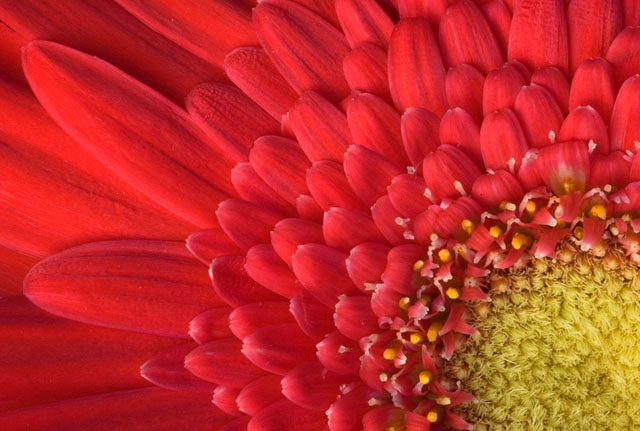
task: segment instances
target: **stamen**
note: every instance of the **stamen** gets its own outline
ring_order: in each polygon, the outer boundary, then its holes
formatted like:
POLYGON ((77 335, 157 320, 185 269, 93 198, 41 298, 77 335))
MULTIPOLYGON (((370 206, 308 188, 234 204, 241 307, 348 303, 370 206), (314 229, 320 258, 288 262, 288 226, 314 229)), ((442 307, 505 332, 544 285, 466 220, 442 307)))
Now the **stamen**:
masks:
POLYGON ((425 263, 423 260, 419 260, 414 263, 413 268, 414 272, 418 272, 424 267, 425 263))
POLYGON ((445 396, 440 396, 435 399, 436 404, 444 406, 451 404, 451 400, 449 397, 445 396))
POLYGON ((601 204, 597 204, 593 206, 592 206, 589 211, 589 215, 592 217, 596 217, 604 221, 607 217, 607 211, 605 206, 601 204))
POLYGON ((517 207, 516 206, 514 203, 506 201, 502 201, 499 206, 500 209, 504 211, 505 210, 511 211, 515 211, 517 207))
POLYGON ((402 297, 399 301, 399 308, 403 309, 404 310, 408 310, 411 300, 409 297, 402 297))
POLYGON ((441 330, 443 326, 443 322, 439 321, 430 324, 430 325, 427 332, 427 338, 429 342, 435 342, 438 336, 439 331, 441 330))
POLYGON ((418 378, 419 376, 419 381, 424 385, 426 385, 430 383, 432 378, 433 378, 433 374, 432 372, 428 370, 423 370, 425 371, 420 372, 418 378))
POLYGON ((461 223, 461 226, 464 231, 468 234, 470 235, 472 234, 474 229, 475 229, 475 225, 472 221, 468 219, 464 219, 461 223))
POLYGON ((421 343, 424 339, 424 337, 422 334, 418 333, 412 333, 409 338, 411 343, 413 344, 417 344, 421 343))
POLYGON ((437 422, 439 417, 437 412, 433 410, 431 410, 427 413, 426 418, 429 421, 427 422, 433 423, 437 422))
POLYGON ((393 348, 388 348, 383 351, 383 358, 390 361, 395 359, 397 351, 393 348))
POLYGON ((451 252, 447 249, 442 249, 438 251, 438 256, 442 262, 443 263, 447 263, 451 261, 452 260, 452 256, 451 252))
POLYGON ((511 243, 514 249, 518 250, 525 246, 529 247, 532 243, 532 238, 528 236, 518 232, 516 233, 515 233, 512 239, 511 243))
POLYGON ((583 229, 581 226, 577 226, 573 231, 573 235, 579 240, 581 240, 583 236, 583 229))
POLYGON ((525 208, 525 209, 529 215, 533 215, 536 212, 537 208, 535 201, 531 200, 530 200, 526 203, 525 208))
POLYGON ((564 192, 567 194, 571 193, 577 190, 576 185, 573 179, 571 178, 565 178, 562 184, 564 192))
POLYGON ((498 238, 502 233, 502 230, 499 226, 495 225, 489 229, 489 231, 490 235, 494 238, 498 238))
POLYGON ((452 288, 448 288, 445 292, 446 296, 451 299, 458 299, 460 296, 458 289, 451 287, 452 288))

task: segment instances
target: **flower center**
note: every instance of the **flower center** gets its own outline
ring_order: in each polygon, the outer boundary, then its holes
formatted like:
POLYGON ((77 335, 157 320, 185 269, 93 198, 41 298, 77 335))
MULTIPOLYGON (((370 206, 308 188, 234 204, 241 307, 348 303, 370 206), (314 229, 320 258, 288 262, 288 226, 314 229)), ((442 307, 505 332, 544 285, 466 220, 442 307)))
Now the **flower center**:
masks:
POLYGON ((474 394, 478 402, 467 407, 467 421, 476 424, 476 430, 509 431, 528 430, 614 430, 640 429, 640 281, 631 265, 620 254, 620 266, 613 270, 603 259, 581 254, 570 264, 537 261, 525 270, 510 270, 504 275, 510 287, 492 295, 492 311, 477 316, 473 325, 482 335, 470 338, 463 349, 453 356, 450 367, 468 366, 468 378, 464 380, 463 389, 474 394))

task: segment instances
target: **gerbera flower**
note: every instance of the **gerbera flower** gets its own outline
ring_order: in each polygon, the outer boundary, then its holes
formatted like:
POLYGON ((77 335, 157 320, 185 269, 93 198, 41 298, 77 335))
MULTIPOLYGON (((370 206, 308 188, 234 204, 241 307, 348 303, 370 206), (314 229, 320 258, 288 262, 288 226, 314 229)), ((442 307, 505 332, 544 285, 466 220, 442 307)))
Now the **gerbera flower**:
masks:
POLYGON ((640 144, 640 10, 635 0, 283 0, 149 1, 71 0, 62 2, 25 0, 0 2, 3 75, 1 80, 2 194, 0 335, 4 345, 0 428, 14 430, 317 430, 348 431, 634 429, 639 426, 640 360, 636 345, 640 324, 636 270, 640 258, 640 188, 637 151, 640 144))

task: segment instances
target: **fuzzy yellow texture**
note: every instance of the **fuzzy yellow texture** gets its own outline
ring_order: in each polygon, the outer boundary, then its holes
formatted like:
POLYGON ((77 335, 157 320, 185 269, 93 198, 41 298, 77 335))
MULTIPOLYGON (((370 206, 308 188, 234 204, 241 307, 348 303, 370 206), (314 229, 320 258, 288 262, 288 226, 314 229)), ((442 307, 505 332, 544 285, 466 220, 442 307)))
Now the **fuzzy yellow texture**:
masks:
POLYGON ((606 270, 600 259, 582 255, 573 263, 565 265, 549 261, 545 272, 536 271, 536 264, 523 271, 512 271, 507 275, 512 284, 508 292, 492 296, 492 311, 483 319, 479 318, 473 323, 482 336, 469 340, 464 350, 453 358, 452 365, 467 364, 470 372, 464 388, 475 395, 478 402, 469 407, 466 413, 471 423, 488 425, 490 431, 640 430, 640 280, 635 276, 636 268, 626 263, 617 271, 606 270))

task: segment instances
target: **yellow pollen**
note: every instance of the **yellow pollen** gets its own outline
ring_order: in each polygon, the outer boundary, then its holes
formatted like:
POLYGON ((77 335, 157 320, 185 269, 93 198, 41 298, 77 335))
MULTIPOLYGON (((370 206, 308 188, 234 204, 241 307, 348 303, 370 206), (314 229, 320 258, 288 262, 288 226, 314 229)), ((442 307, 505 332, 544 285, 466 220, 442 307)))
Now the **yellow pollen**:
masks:
POLYGON ((617 236, 620 234, 619 228, 614 224, 613 224, 609 226, 609 229, 612 235, 617 236))
POLYGON ((573 234, 578 240, 582 239, 583 233, 583 228, 580 226, 578 226, 574 229, 573 234))
POLYGON ((437 338, 439 332, 443 325, 443 323, 439 321, 438 321, 430 324, 430 325, 427 332, 427 338, 429 342, 435 342, 437 338))
POLYGON ((383 351, 383 358, 390 361, 395 359, 396 355, 396 350, 392 348, 388 348, 383 351))
POLYGON ((413 268, 414 272, 418 272, 424 267, 425 263, 423 260, 419 260, 414 263, 413 268))
POLYGON ((567 194, 571 193, 575 191, 576 191, 576 185, 573 179, 571 178, 565 178, 562 183, 563 189, 567 194))
POLYGON ((522 248, 524 246, 530 246, 532 243, 532 239, 528 236, 518 232, 516 233, 515 233, 512 239, 511 243, 514 249, 518 250, 522 248))
POLYGON ((475 225, 472 221, 468 219, 464 219, 461 223, 461 226, 464 231, 468 234, 470 235, 472 234, 474 229, 475 229, 475 225))
POLYGON ((514 203, 506 201, 502 201, 499 205, 499 208, 504 211, 505 210, 511 211, 515 211, 516 207, 516 206, 514 203))
POLYGON ((533 215, 537 209, 536 202, 531 200, 526 203, 525 210, 526 210, 528 214, 533 215))
POLYGON ((396 427, 394 426, 390 426, 386 428, 386 431, 396 431, 396 427))
POLYGON ((452 256, 451 252, 447 249, 442 249, 438 251, 438 256, 443 263, 447 263, 451 261, 452 260, 452 256))
POLYGON ((448 288, 445 292, 446 296, 451 299, 458 299, 460 295, 458 289, 454 288, 448 288))
POLYGON ((433 376, 432 372, 431 372, 427 370, 423 370, 425 371, 420 372, 418 378, 419 376, 419 381, 424 385, 426 385, 430 383, 433 376))
POLYGON ((410 336, 410 342, 413 344, 418 344, 424 340, 424 336, 422 334, 418 333, 412 333, 410 336))
POLYGON ((449 397, 445 396, 440 396, 435 399, 436 404, 444 406, 449 405, 451 404, 451 400, 449 397))
POLYGON ((490 235, 494 238, 498 238, 502 233, 502 230, 499 226, 495 225, 489 229, 489 231, 490 235))
POLYGON ((426 418, 430 423, 434 423, 437 422, 438 418, 438 413, 435 411, 432 410, 427 413, 426 418))
POLYGON ((597 204, 593 206, 592 206, 589 211, 589 215, 592 217, 596 217, 604 221, 607 217, 607 211, 605 206, 601 204, 597 204))
POLYGON ((404 310, 408 310, 410 304, 410 300, 411 301, 409 297, 402 297, 399 301, 399 308, 403 309, 404 310))

